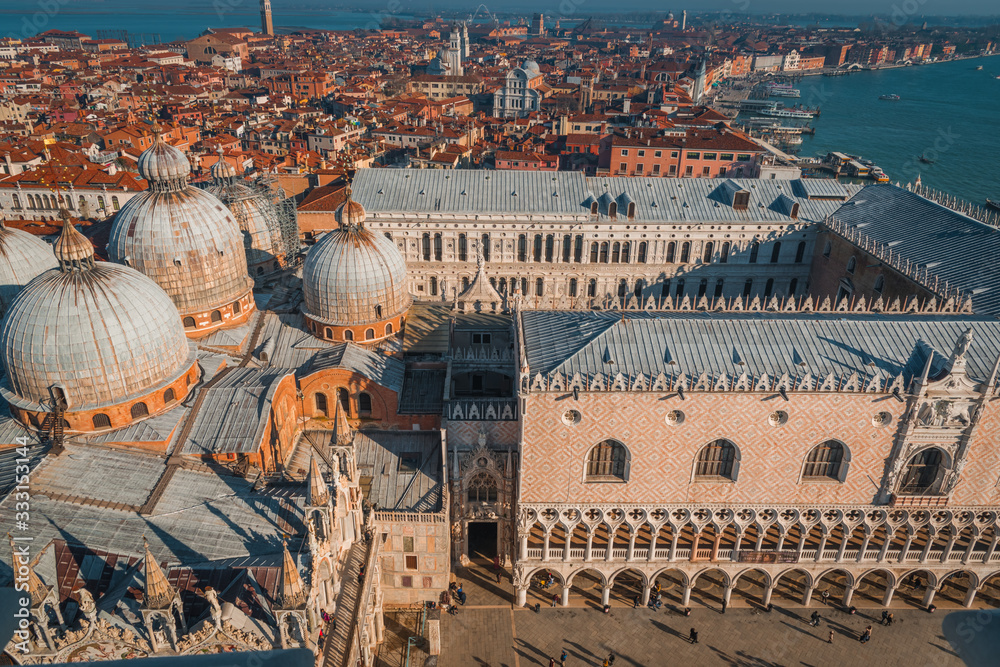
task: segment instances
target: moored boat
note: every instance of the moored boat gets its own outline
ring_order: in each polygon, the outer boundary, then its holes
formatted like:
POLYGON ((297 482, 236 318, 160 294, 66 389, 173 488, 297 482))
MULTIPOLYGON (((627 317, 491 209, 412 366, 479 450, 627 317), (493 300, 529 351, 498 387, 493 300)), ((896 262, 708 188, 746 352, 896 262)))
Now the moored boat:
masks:
POLYGON ((895 94, 884 94, 879 96, 879 100, 893 101, 897 101, 901 99, 899 95, 895 94))

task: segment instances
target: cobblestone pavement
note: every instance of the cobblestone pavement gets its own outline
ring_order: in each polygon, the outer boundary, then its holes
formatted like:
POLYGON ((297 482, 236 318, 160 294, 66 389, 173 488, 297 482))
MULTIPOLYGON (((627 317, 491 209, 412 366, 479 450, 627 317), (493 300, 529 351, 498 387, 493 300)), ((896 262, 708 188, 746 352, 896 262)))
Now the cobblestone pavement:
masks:
POLYGON ((808 626, 808 615, 813 610, 774 608, 770 614, 745 608, 729 610, 726 614, 704 607, 693 609, 690 618, 665 608, 658 611, 617 607, 608 615, 587 607, 520 609, 465 606, 457 616, 442 615, 443 644, 439 667, 547 667, 549 656, 557 658, 563 647, 569 652, 568 666, 599 665, 612 650, 617 657, 615 666, 721 665, 755 667, 892 666, 959 667, 963 664, 944 639, 940 629, 944 613, 931 614, 915 610, 896 610, 894 626, 882 627, 877 620, 881 611, 861 609, 855 616, 827 608, 817 609, 823 615, 819 628, 808 626), (872 640, 865 645, 858 642, 859 633, 868 625, 873 625, 872 640), (699 644, 691 644, 687 637, 692 626, 699 631, 699 644), (833 644, 827 643, 830 630, 834 631, 833 644))

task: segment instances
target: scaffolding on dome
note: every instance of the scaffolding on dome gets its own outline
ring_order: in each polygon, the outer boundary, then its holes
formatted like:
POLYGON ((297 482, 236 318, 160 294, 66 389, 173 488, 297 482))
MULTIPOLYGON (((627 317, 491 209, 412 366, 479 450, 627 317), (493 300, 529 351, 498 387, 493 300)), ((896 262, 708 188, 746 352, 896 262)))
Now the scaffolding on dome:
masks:
POLYGON ((251 274, 258 283, 271 279, 278 273, 297 264, 300 247, 297 211, 293 201, 287 197, 275 178, 270 174, 264 173, 255 180, 242 177, 221 179, 208 186, 207 190, 219 198, 231 211, 244 234, 248 265, 251 274), (263 217, 268 233, 266 247, 254 246, 252 235, 255 225, 250 219, 251 210, 263 217))

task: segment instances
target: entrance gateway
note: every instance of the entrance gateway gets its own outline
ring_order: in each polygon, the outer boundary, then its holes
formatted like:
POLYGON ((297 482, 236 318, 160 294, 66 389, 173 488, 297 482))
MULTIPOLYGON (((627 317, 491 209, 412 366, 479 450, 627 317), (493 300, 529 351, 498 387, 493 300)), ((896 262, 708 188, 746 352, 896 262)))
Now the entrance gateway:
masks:
POLYGON ((469 521, 468 526, 468 555, 471 560, 484 559, 491 562, 497 554, 498 528, 499 524, 495 521, 469 521))

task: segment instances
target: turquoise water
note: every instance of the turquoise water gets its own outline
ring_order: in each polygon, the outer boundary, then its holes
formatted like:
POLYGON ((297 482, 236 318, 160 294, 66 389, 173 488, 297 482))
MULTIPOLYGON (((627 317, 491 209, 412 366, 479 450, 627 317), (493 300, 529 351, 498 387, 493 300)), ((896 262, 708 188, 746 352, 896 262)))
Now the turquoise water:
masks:
MULTIPOLYGON (((182 0, 173 3, 137 0, 0 0, 0 36, 28 37, 49 29, 76 30, 96 38, 98 29, 126 30, 135 34, 159 34, 161 42, 195 38, 207 28, 240 27, 260 28, 259 0, 182 0)), ((271 1, 276 30, 285 31, 303 27, 334 30, 377 29, 382 18, 393 16, 403 19, 414 18, 406 14, 393 14, 392 9, 398 10, 402 3, 390 0, 369 11, 353 11, 327 8, 318 2, 271 1)))
POLYGON ((984 58, 887 70, 857 73, 846 77, 806 77, 796 85, 802 91, 801 103, 808 107, 820 106, 822 114, 811 123, 816 130, 815 136, 804 135, 799 155, 810 156, 836 151, 859 155, 872 160, 895 182, 914 181, 919 173, 924 184, 980 204, 985 198, 1000 199, 1000 79, 1000 55, 984 58), (879 101, 879 94, 899 94, 900 101, 879 101), (935 161, 930 165, 919 162, 916 158, 922 154, 935 161))

